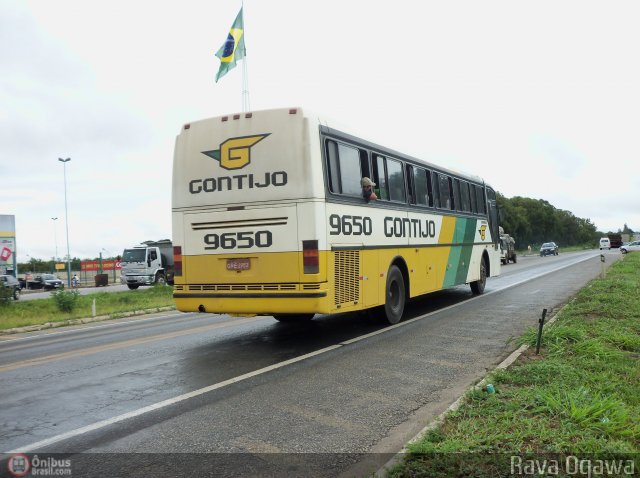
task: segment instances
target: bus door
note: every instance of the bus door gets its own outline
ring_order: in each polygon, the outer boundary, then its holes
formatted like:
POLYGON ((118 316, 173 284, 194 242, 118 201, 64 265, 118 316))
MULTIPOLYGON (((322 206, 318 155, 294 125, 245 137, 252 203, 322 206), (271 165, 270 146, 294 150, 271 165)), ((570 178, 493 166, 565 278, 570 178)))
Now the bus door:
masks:
POLYGON ((497 206, 496 195, 494 190, 488 187, 486 188, 487 194, 487 200, 489 211, 488 209, 489 225, 495 249, 498 249, 499 239, 498 209, 497 206))

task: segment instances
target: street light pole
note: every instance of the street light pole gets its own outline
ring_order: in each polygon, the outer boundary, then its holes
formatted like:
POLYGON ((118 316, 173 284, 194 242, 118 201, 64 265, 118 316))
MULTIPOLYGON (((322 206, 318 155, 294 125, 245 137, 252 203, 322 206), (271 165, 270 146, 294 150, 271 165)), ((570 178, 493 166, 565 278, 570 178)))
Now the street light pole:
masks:
POLYGON ((66 169, 66 163, 70 161, 72 158, 61 159, 63 158, 58 158, 59 161, 63 163, 64 177, 65 204, 65 214, 66 234, 67 252, 67 256, 68 288, 71 288, 71 263, 69 243, 68 215, 67 200, 67 192, 66 169))
POLYGON ((57 222, 58 217, 51 217, 52 221, 54 221, 54 234, 55 250, 54 263, 58 263, 58 254, 57 235, 57 222))
MULTIPOLYGON (((30 274, 33 281, 34 276, 35 276, 34 272, 34 268, 33 259, 29 254, 25 254, 27 255, 25 256, 29 258, 29 262, 31 265, 31 269, 30 274)), ((25 287, 28 291, 29 289, 29 278, 28 280, 29 275, 25 274, 25 287)))

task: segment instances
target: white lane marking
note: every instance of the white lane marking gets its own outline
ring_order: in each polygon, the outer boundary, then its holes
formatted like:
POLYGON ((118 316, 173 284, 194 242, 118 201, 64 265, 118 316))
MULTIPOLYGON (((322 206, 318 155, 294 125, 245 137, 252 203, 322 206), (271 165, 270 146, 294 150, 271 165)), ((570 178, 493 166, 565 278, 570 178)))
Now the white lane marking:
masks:
POLYGON ((146 413, 166 407, 207 393, 250 378, 263 374, 335 349, 342 347, 339 345, 333 345, 304 355, 247 373, 170 399, 168 399, 109 419, 108 419, 64 433, 55 436, 29 445, 5 452, 6 454, 25 453, 83 434, 103 428, 122 421, 142 415, 146 413))
MULTIPOLYGON (((384 328, 374 332, 367 334, 297 357, 241 375, 185 394, 169 399, 108 419, 45 439, 4 453, 8 454, 27 453, 56 443, 71 438, 103 428, 128 419, 140 416, 146 413, 160 409, 248 379, 307 359, 377 335, 381 334, 426 318, 438 313, 466 304, 470 302, 517 286, 533 280, 532 278, 528 278, 488 292, 451 306, 393 325, 384 328)), ((592 256, 576 262, 547 271, 536 278, 573 266, 597 256, 592 256)))

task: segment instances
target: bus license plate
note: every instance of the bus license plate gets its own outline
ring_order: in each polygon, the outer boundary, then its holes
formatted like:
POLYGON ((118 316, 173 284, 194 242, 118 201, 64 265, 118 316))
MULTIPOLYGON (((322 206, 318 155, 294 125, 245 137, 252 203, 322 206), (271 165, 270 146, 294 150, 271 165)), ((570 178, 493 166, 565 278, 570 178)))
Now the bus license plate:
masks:
POLYGON ((235 271, 250 270, 250 259, 246 258, 241 259, 227 259, 226 269, 230 271, 235 271))

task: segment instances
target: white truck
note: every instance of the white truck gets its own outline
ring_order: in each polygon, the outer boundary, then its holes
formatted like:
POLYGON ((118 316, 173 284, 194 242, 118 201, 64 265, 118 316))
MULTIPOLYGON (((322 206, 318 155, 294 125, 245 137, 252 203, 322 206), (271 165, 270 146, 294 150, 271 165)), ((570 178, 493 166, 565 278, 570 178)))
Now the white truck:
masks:
POLYGON ((140 245, 125 249, 122 255, 121 264, 121 282, 127 285, 129 289, 136 289, 142 285, 167 284, 165 283, 173 284, 174 274, 174 266, 172 241, 168 239, 157 241, 148 241, 144 242, 140 245))

